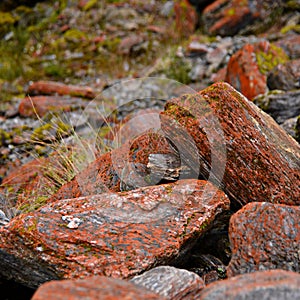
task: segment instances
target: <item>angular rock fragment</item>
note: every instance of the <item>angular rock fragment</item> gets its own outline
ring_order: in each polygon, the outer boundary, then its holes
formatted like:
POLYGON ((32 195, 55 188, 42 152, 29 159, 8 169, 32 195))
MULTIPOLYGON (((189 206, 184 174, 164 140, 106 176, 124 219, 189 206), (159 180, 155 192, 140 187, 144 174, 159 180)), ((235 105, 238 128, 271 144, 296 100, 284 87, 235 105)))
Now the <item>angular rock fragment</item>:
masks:
POLYGON ((300 217, 300 210, 299 206, 290 206, 267 203, 249 203, 230 218, 229 235, 232 251, 232 257, 227 270, 228 277, 261 270, 280 269, 291 271, 300 272, 300 225, 299 221, 300 217))
POLYGON ((226 195, 209 182, 197 180, 180 180, 175 183, 143 188, 117 194, 111 193, 58 201, 47 205, 32 213, 21 215, 15 218, 6 226, 0 229, 0 275, 5 278, 13 278, 17 281, 29 287, 35 287, 42 283, 53 279, 85 277, 92 275, 103 275, 120 278, 129 278, 158 265, 174 263, 192 247, 198 238, 212 227, 215 220, 219 215, 229 210, 230 203, 226 195))
POLYGON ((254 103, 260 107, 263 110, 274 118, 277 123, 281 124, 288 119, 299 116, 300 114, 300 90, 296 90, 294 91, 290 91, 286 92, 280 91, 275 91, 264 94, 259 96, 254 99, 254 103))
POLYGON ((227 194, 236 203, 244 204, 255 201, 263 202, 282 203, 292 205, 299 205, 300 201, 300 148, 297 142, 288 135, 284 131, 274 120, 263 112, 239 93, 227 83, 217 83, 194 95, 186 95, 179 98, 169 100, 166 105, 165 110, 161 115, 162 127, 166 135, 178 149, 182 161, 199 173, 221 186, 227 194))
POLYGON ((28 93, 34 95, 49 95, 53 94, 64 95, 69 95, 75 97, 80 97, 92 99, 96 97, 96 93, 92 88, 88 87, 69 85, 64 84, 59 82, 47 81, 37 81, 29 85, 28 89, 28 93))
POLYGON ((202 300, 245 299, 270 299, 274 300, 291 299, 300 299, 300 275, 294 272, 290 272, 281 270, 272 270, 270 271, 264 271, 241 275, 225 280, 214 283, 209 285, 203 290, 198 299, 202 300))
POLYGON ((169 299, 197 299, 201 290, 204 288, 204 282, 199 276, 194 273, 182 269, 178 269, 174 267, 166 266, 160 266, 145 272, 141 275, 136 276, 130 280, 132 282, 136 284, 144 287, 156 293, 169 299))
POLYGON ((95 300, 101 300, 124 299, 133 300, 137 299, 144 300, 152 300, 166 299, 142 287, 126 281, 102 276, 93 276, 85 279, 54 281, 46 283, 39 287, 39 288, 33 296, 32 300, 43 300, 47 299, 50 300, 65 299, 80 300, 84 299, 95 300))

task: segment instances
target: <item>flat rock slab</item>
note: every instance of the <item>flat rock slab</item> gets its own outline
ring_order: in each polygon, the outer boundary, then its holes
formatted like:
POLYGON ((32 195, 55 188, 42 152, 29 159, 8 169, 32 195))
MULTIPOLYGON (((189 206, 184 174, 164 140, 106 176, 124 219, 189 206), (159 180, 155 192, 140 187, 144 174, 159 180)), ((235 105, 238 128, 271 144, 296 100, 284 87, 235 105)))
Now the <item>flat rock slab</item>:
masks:
POLYGON ((130 281, 138 285, 140 285, 156 293, 169 299, 185 299, 183 300, 192 299, 197 299, 201 291, 204 287, 204 282, 199 276, 192 272, 186 270, 168 266, 160 266, 147 271, 141 275, 136 276, 130 281))
POLYGON ((161 114, 162 128, 166 135, 178 148, 182 159, 188 165, 195 166, 195 172, 201 173, 204 177, 214 179, 231 199, 241 204, 245 204, 249 202, 264 202, 281 203, 291 205, 300 205, 300 145, 291 137, 271 118, 227 83, 219 82, 194 95, 185 95, 179 98, 172 99, 167 102, 165 109, 161 114))
POLYGON ((232 257, 227 270, 228 278, 239 274, 253 272, 261 270, 280 269, 291 271, 300 272, 300 208, 297 206, 275 205, 270 203, 249 203, 230 218, 229 234, 232 251, 232 257))
POLYGON ((205 300, 221 300, 226 299, 230 300, 245 299, 270 299, 274 300, 291 299, 300 299, 300 275, 294 272, 290 272, 281 270, 272 270, 270 271, 264 271, 241 275, 225 280, 216 282, 211 284, 204 289, 198 299, 205 300))
POLYGON ((6 278, 11 278, 30 287, 36 287, 43 282, 55 279, 83 277, 94 275, 104 275, 119 278, 129 278, 158 265, 163 264, 175 263, 177 259, 192 247, 199 236, 212 227, 214 221, 218 215, 229 210, 230 202, 228 198, 224 193, 208 182, 197 180, 181 180, 176 183, 143 188, 121 193, 109 193, 59 201, 44 206, 37 211, 16 217, 6 226, 0 229, 0 274, 6 278))
POLYGON ((103 276, 93 276, 85 279, 54 281, 52 281, 44 284, 37 290, 32 299, 33 300, 46 300, 44 299, 53 300, 61 299, 70 300, 80 300, 84 299, 95 300, 121 300, 125 299, 132 300, 138 299, 143 300, 153 300, 166 299, 142 287, 124 280, 116 279, 103 276))
POLYGON ((39 95, 44 94, 49 95, 54 94, 63 95, 67 95, 92 99, 96 97, 97 94, 95 90, 94 90, 90 87, 79 86, 71 85, 67 85, 59 82, 49 81, 37 81, 29 85, 28 89, 28 93, 34 95, 39 95))
POLYGON ((76 109, 85 108, 88 103, 80 98, 75 97, 53 96, 34 96, 30 97, 26 97, 20 101, 19 108, 18 108, 20 116, 25 117, 38 117, 36 116, 42 117, 50 112, 68 112, 76 109))

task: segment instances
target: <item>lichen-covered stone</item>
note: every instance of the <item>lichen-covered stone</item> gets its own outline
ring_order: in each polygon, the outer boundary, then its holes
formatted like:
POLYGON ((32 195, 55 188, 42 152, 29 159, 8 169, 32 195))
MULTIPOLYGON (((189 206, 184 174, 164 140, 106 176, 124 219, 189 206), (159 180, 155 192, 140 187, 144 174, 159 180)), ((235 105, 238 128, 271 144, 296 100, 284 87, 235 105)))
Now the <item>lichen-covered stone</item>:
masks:
POLYGON ((299 221, 300 217, 300 210, 299 206, 291 206, 267 203, 249 203, 230 218, 229 234, 232 251, 232 258, 228 267, 227 272, 228 277, 232 277, 236 275, 253 272, 261 270, 280 269, 291 271, 300 272, 300 225, 299 221))
POLYGON ((270 271, 264 271, 241 275, 225 280, 210 284, 203 290, 198 299, 202 300, 245 299, 270 299, 274 300, 291 299, 300 299, 300 275, 294 272, 290 272, 281 270, 272 270, 270 271))
POLYGON ((225 81, 229 83, 238 90, 250 100, 251 100, 256 96, 265 92, 267 88, 267 73, 280 63, 286 62, 288 58, 282 49, 266 41, 253 44, 246 44, 231 57, 228 63, 225 81))
POLYGON ((183 96, 179 98, 169 100, 166 105, 165 110, 161 115, 163 129, 166 135, 179 149, 182 160, 192 167, 195 166, 195 171, 218 183, 234 201, 243 204, 255 201, 263 202, 282 203, 292 205, 299 205, 300 197, 299 183, 300 179, 300 147, 294 139, 285 133, 275 121, 233 88, 228 83, 217 83, 196 94, 183 96))
POLYGON ((43 300, 47 299, 50 300, 65 299, 80 300, 84 299, 95 300, 121 300, 125 299, 132 300, 138 299, 143 300, 153 300, 166 299, 142 287, 124 280, 116 279, 103 276, 93 276, 85 279, 54 281, 46 283, 39 287, 39 288, 33 296, 32 300, 43 300))
POLYGON ((204 288, 204 283, 202 279, 196 274, 183 269, 179 269, 174 267, 166 266, 160 266, 145 272, 141 275, 136 276, 130 280, 131 282, 144 287, 156 293, 169 299, 197 299, 201 290, 204 288))
POLYGON ((197 238, 209 230, 217 216, 228 210, 230 203, 228 197, 209 182, 196 180, 180 180, 175 183, 142 188, 117 194, 111 193, 58 201, 44 206, 35 212, 18 216, 11 221, 7 226, 0 229, 0 272, 2 277, 11 278, 30 287, 35 287, 42 283, 53 279, 85 277, 92 275, 104 275, 119 278, 129 278, 158 265, 174 263, 193 246, 197 238))

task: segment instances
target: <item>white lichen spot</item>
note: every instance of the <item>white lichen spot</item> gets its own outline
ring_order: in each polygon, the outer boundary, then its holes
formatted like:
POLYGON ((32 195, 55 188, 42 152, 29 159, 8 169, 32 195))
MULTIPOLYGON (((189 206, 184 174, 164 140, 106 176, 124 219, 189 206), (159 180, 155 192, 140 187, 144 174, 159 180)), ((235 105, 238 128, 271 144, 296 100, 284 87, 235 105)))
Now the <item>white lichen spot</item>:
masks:
POLYGON ((77 229, 82 222, 82 220, 78 218, 71 215, 67 216, 62 216, 62 220, 66 222, 68 222, 68 223, 67 227, 71 229, 77 229))

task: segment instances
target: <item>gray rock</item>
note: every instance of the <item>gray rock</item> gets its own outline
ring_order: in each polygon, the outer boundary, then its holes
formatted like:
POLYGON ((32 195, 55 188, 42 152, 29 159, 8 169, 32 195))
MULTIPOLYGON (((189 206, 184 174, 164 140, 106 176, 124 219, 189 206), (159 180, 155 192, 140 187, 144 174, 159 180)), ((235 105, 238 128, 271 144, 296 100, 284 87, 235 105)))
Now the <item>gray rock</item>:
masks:
POLYGON ((300 90, 296 90, 294 91, 285 92, 281 91, 275 91, 267 93, 263 95, 260 95, 254 99, 254 103, 267 113, 273 117, 277 123, 281 124, 288 119, 295 117, 300 115, 300 90))

